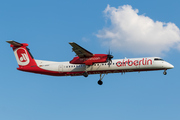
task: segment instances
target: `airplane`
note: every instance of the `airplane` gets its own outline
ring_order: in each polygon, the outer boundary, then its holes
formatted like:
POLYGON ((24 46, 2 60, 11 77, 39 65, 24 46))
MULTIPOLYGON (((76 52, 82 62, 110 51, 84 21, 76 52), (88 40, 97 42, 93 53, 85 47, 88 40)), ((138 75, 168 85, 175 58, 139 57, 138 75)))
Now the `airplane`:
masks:
POLYGON ((47 75, 56 76, 81 76, 88 77, 88 75, 95 74, 100 74, 100 78, 98 82, 99 86, 103 84, 102 78, 103 80, 104 76, 110 73, 120 73, 122 74, 128 72, 136 72, 147 71, 164 70, 163 74, 166 75, 167 73, 167 69, 171 69, 175 67, 174 66, 160 58, 161 57, 153 57, 135 58, 131 58, 117 59, 111 60, 114 56, 110 54, 110 50, 108 54, 94 54, 90 52, 74 42, 69 42, 69 43, 72 47, 72 51, 76 53, 76 57, 75 57, 70 61, 63 62, 59 62, 40 60, 36 60, 32 55, 29 50, 28 45, 27 43, 19 43, 15 41, 11 40, 7 41, 6 42, 10 43, 10 47, 12 47, 16 59, 19 66, 17 70, 34 73, 47 75))

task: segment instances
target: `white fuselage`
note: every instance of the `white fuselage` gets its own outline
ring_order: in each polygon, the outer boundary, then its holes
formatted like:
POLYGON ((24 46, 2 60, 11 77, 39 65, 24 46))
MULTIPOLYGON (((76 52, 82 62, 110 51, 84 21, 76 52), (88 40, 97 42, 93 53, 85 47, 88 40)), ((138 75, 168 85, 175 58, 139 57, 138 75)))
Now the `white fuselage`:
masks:
POLYGON ((103 71, 104 73, 107 71, 114 71, 115 74, 116 70, 118 72, 126 72, 141 71, 160 70, 164 70, 173 68, 174 66, 158 57, 149 57, 145 58, 134 58, 126 59, 128 58, 122 59, 118 59, 112 60, 112 62, 110 66, 109 67, 108 63, 94 63, 94 64, 90 66, 86 66, 85 64, 71 64, 68 62, 55 62, 39 60, 35 60, 39 68, 50 71, 59 72, 68 72, 66 73, 73 72, 81 72, 83 71, 94 72, 94 74, 96 74, 95 72, 99 71, 103 71))

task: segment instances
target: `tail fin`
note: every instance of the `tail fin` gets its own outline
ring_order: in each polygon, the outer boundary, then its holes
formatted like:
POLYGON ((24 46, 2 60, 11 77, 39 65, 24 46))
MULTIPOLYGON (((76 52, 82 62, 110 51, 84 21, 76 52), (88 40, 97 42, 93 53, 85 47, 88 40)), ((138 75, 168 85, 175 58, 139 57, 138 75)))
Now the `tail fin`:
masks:
POLYGON ((33 67, 37 66, 37 65, 35 61, 28 48, 27 49, 28 44, 26 43, 19 43, 15 41, 11 40, 9 41, 5 41, 11 44, 10 47, 12 47, 13 50, 18 64, 19 66, 19 68, 29 67, 33 67))

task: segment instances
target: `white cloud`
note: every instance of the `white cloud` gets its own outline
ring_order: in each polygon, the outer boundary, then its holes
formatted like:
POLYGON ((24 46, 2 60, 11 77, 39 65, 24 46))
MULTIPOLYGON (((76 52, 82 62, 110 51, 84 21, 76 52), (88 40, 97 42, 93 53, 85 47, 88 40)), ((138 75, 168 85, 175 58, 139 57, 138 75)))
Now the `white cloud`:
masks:
POLYGON ((87 42, 89 41, 89 39, 85 37, 84 38, 83 36, 82 41, 87 42))
POLYGON ((179 49, 180 51, 180 30, 175 24, 170 22, 166 23, 158 21, 154 21, 150 18, 148 16, 142 15, 138 15, 138 9, 132 9, 132 6, 128 5, 120 6, 117 8, 108 6, 104 11, 104 13, 107 19, 110 19, 111 23, 110 27, 105 27, 101 30, 98 31, 97 38, 101 38, 102 44, 109 46, 110 46, 115 50, 122 52, 123 51, 130 52, 136 54, 161 55, 165 52, 169 51, 172 48, 179 49))

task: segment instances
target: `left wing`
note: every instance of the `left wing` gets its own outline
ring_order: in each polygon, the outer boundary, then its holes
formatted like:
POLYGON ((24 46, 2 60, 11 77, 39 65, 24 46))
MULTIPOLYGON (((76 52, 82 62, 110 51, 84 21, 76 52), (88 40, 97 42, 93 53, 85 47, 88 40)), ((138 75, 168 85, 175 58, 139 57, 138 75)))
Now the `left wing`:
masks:
POLYGON ((69 43, 73 48, 72 49, 76 54, 78 56, 81 58, 88 57, 92 57, 93 55, 93 54, 80 46, 74 42, 69 42, 69 43))

